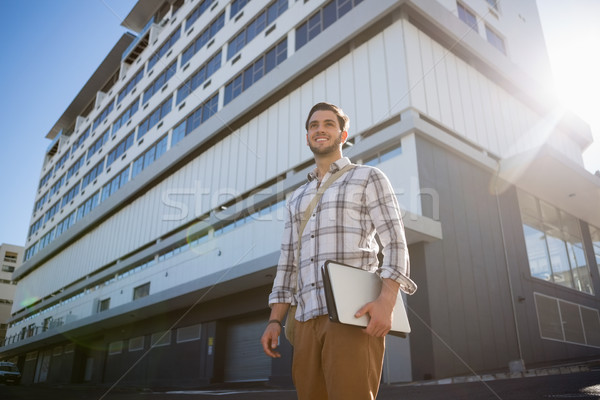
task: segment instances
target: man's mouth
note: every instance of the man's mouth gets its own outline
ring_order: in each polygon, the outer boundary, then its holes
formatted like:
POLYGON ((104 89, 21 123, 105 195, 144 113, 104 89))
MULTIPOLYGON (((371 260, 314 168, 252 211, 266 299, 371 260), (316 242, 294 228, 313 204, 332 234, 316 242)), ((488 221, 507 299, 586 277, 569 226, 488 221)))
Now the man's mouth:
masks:
POLYGON ((328 140, 327 138, 321 137, 320 138, 316 138, 315 141, 316 142, 323 142, 328 140))

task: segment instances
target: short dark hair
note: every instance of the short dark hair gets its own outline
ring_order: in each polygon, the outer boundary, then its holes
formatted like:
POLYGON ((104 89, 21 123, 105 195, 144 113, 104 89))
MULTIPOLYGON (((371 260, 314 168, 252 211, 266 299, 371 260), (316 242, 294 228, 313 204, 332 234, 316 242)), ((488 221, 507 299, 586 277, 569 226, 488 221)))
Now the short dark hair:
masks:
POLYGON ((321 102, 314 105, 311 109, 308 115, 305 126, 308 132, 308 127, 311 116, 317 111, 324 110, 331 111, 336 115, 341 131, 348 131, 349 127, 349 118, 344 112, 341 108, 333 104, 325 102, 321 102))

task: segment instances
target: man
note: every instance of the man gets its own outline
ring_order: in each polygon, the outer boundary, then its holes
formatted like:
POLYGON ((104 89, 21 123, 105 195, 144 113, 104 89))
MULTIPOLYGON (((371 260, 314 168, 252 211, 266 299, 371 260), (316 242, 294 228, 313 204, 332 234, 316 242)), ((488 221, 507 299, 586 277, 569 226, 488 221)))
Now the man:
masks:
POLYGON ((307 143, 314 155, 316 167, 309 175, 308 182, 296 190, 287 203, 288 216, 286 221, 277 273, 269 300, 271 316, 261 340, 265 353, 273 358, 281 357, 276 349, 282 329, 282 321, 291 304, 297 304, 292 375, 300 400, 341 399, 374 399, 377 394, 382 370, 384 350, 384 338, 391 328, 392 314, 399 288, 411 295, 417 287, 409 278, 409 264, 408 251, 398 203, 387 177, 379 170, 372 167, 355 165, 338 178, 324 193, 311 215, 303 232, 298 260, 298 236, 302 217, 319 186, 333 174, 351 163, 349 159, 342 156, 342 146, 348 138, 349 119, 339 107, 328 103, 318 103, 310 110, 306 123, 307 143), (380 296, 357 311, 357 317, 368 314, 370 320, 366 328, 334 323, 328 319, 320 266, 329 259, 373 271, 378 268, 376 233, 382 245, 384 258, 380 271, 383 283, 380 296))

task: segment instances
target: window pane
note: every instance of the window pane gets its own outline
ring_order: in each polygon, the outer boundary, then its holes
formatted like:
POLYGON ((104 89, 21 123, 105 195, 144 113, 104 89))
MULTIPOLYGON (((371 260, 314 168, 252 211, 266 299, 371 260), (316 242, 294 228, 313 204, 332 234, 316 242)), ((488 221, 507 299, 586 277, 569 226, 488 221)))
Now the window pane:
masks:
POLYGON ((297 28, 296 33, 296 50, 297 50, 304 46, 308 41, 308 25, 309 24, 305 23, 301 25, 301 26, 297 28))
POLYGON ((543 232, 531 226, 524 224, 523 227, 531 274, 534 277, 548 281, 552 280, 551 276, 552 274, 545 241, 545 236, 543 232))
POLYGON ((335 1, 332 1, 326 5, 323 9, 323 29, 325 29, 332 24, 337 20, 336 11, 336 6, 335 1))
POLYGON ((551 263, 553 273, 552 276, 554 283, 564 286, 573 288, 573 281, 568 258, 565 242, 559 238, 547 234, 547 242, 551 263))

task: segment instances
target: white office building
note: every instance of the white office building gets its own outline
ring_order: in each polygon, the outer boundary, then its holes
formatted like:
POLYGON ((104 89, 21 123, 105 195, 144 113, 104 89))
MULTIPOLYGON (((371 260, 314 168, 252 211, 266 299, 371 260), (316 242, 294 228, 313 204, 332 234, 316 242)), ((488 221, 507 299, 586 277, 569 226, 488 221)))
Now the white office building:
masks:
POLYGON ((130 30, 116 44, 45 137, 50 141, 42 169, 22 265, 12 276, 18 282, 6 339, 0 348, 0 358, 18 361, 25 383, 58 383, 77 382, 190 386, 239 381, 290 382, 292 347, 282 339, 283 359, 272 360, 263 354, 259 340, 269 315, 267 302, 278 258, 287 195, 304 182, 314 162, 305 141, 304 121, 310 107, 321 100, 339 104, 351 118, 350 143, 343 152, 355 162, 379 167, 389 176, 403 211, 411 260, 411 274, 420 290, 406 299, 413 332, 406 339, 388 337, 383 381, 402 382, 531 367, 600 355, 600 178, 584 170, 581 153, 593 142, 588 125, 551 102, 544 82, 550 72, 535 0, 140 0, 121 24, 130 30))

